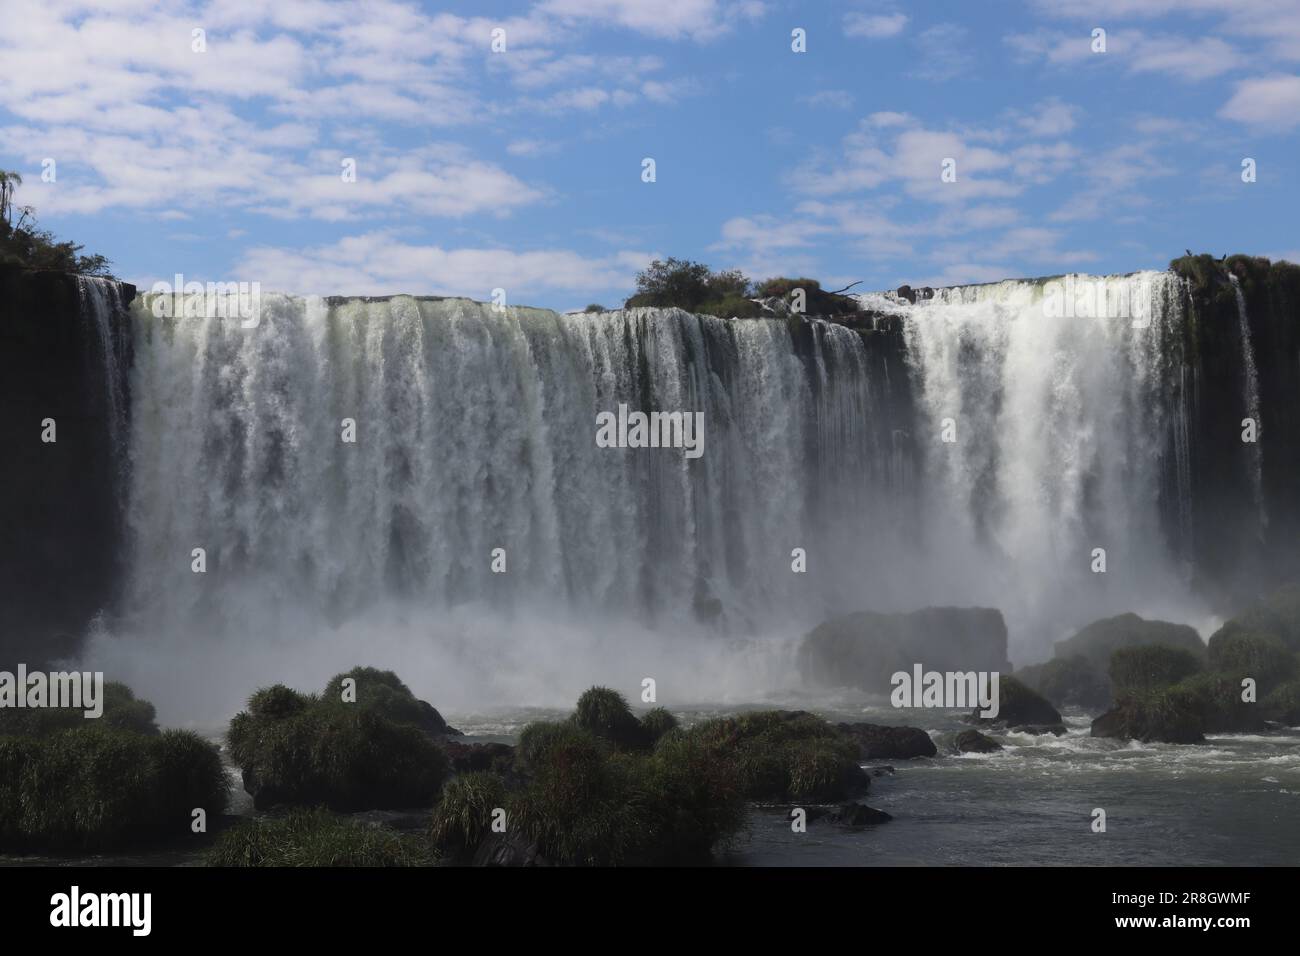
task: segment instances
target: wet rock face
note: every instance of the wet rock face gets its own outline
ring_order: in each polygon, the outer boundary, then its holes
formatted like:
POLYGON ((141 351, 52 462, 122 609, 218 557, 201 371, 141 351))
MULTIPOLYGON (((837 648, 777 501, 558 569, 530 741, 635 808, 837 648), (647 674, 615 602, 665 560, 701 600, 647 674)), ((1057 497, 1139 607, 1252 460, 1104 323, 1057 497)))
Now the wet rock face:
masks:
POLYGON ((913 727, 899 727, 859 723, 852 724, 842 723, 836 727, 859 744, 861 759, 908 759, 934 756, 938 750, 925 730, 913 727))
POLYGON ((897 672, 910 672, 918 661, 928 670, 964 672, 971 671, 1008 672, 1006 625, 999 610, 983 608, 936 607, 903 614, 856 613, 830 621, 809 632, 799 648, 798 661, 803 679, 818 686, 851 686, 867 692, 888 695, 892 689, 891 676, 897 672))
POLYGON ((6 461, 0 472, 0 641, 0 665, 45 666, 74 650, 90 619, 113 600, 120 577, 123 548, 122 504, 125 494, 123 430, 130 415, 126 379, 132 361, 126 307, 136 293, 133 286, 57 273, 31 272, 0 265, 0 442, 6 461), (97 318, 86 293, 89 282, 106 311, 97 318), (53 441, 42 441, 46 420, 54 420, 53 441))
POLYGON ((989 753, 1003 750, 1002 745, 976 730, 966 730, 957 735, 954 743, 954 747, 958 753, 989 753))

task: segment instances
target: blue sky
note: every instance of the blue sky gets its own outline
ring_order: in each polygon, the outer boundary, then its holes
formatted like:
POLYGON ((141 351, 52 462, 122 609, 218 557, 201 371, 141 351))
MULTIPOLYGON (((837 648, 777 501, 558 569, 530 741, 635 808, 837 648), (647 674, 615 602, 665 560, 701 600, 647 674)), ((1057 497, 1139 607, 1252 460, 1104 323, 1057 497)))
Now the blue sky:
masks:
POLYGON ((510 302, 564 308, 619 304, 648 260, 674 254, 761 276, 798 274, 868 288, 971 282, 1072 271, 1109 272, 1161 267, 1185 249, 1300 259, 1300 4, 1292 0, 1104 0, 892 3, 759 0, 552 0, 434 4, 393 0, 211 0, 5 0, 6 28, 0 39, 0 164, 25 177, 16 202, 34 206, 41 225, 111 257, 118 276, 145 286, 179 272, 189 280, 260 282, 263 289, 326 294, 458 294, 486 300, 500 286, 510 302), (956 159, 957 182, 940 182, 943 159, 956 159), (1242 183, 1243 158, 1257 161, 1257 182, 1242 183), (806 30, 806 53, 791 50, 793 29, 806 30), (356 160, 357 182, 343 183, 341 163, 356 160), (1092 52, 1094 28, 1106 30, 1106 52, 1092 52), (641 181, 644 158, 655 159, 656 182, 641 181), (491 51, 493 29, 505 29, 505 52, 491 51), (44 160, 55 160, 55 182, 41 181, 44 160), (193 30, 203 29, 206 51, 193 50, 193 30))

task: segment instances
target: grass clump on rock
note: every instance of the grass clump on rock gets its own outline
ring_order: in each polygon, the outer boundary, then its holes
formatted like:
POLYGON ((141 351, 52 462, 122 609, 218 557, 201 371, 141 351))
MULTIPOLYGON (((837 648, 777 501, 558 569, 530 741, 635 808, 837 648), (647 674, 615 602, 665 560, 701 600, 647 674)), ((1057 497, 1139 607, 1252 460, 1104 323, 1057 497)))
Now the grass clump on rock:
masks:
POLYGON ((491 830, 494 813, 499 809, 505 809, 507 799, 506 782, 499 774, 488 772, 471 772, 460 775, 445 785, 439 803, 434 809, 430 832, 434 844, 456 857, 464 859, 470 855, 491 830))
POLYGON ((685 730, 661 707, 637 720, 619 693, 599 686, 584 692, 570 720, 532 723, 520 732, 511 774, 468 773, 445 786, 430 829, 439 850, 459 860, 490 858, 493 862, 546 863, 565 865, 653 865, 701 863, 743 828, 748 800, 834 801, 864 791, 869 781, 857 762, 857 744, 824 721, 803 712, 765 711, 709 720, 685 730), (506 833, 497 832, 492 825, 496 809, 505 810, 506 833))
POLYGON ((422 838, 397 833, 386 828, 338 816, 323 809, 296 809, 283 816, 245 820, 222 834, 204 859, 208 866, 244 867, 393 867, 430 865, 435 858, 430 846, 422 838))
MULTIPOLYGON (((278 805, 323 806, 339 811, 400 808, 430 805, 447 775, 449 759, 420 724, 397 718, 416 717, 422 712, 403 700, 404 684, 399 690, 386 680, 372 683, 358 681, 357 703, 345 703, 341 698, 303 695, 281 685, 259 690, 249 699, 249 709, 235 716, 227 735, 231 757, 242 770, 244 785, 259 810, 278 805)), ((341 686, 342 674, 331 681, 327 693, 341 686)))
POLYGON ((0 848, 8 850, 37 849, 65 851, 95 850, 189 834, 193 810, 202 808, 210 817, 222 813, 227 805, 229 785, 215 747, 190 732, 173 730, 148 735, 103 725, 56 731, 43 737, 21 736, 0 737, 0 848))
POLYGON ((125 684, 118 682, 106 682, 103 687, 102 716, 93 719, 85 718, 85 708, 74 707, 0 708, 0 735, 14 735, 43 737, 61 730, 72 730, 94 726, 103 727, 154 736, 159 733, 154 706, 148 701, 136 698, 134 692, 125 684))

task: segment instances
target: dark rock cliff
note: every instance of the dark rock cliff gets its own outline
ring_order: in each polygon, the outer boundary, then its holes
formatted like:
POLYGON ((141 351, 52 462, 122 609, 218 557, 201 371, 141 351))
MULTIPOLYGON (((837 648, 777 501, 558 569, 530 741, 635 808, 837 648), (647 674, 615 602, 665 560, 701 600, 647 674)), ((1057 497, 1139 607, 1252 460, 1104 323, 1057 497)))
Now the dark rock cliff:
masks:
POLYGON ((125 436, 129 399, 126 379, 131 361, 126 308, 136 293, 131 285, 58 273, 31 272, 0 266, 0 448, 4 448, 4 465, 0 472, 0 670, 22 662, 36 668, 74 649, 89 620, 112 599, 122 557, 122 503, 125 490, 125 436), (55 442, 44 441, 46 419, 53 419, 55 442))

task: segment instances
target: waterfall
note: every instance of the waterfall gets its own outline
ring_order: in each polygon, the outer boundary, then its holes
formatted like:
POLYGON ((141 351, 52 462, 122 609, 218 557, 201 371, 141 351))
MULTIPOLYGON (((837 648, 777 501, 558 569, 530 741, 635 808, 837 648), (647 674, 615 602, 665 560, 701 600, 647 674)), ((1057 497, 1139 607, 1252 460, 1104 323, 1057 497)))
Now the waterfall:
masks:
POLYGON ((127 372, 130 362, 130 338, 123 330, 125 309, 121 289, 117 281, 93 277, 77 276, 76 280, 82 315, 93 325, 94 335, 88 340, 92 347, 89 362, 95 378, 102 382, 102 395, 107 438, 113 460, 118 468, 118 480, 124 479, 123 468, 127 459, 125 444, 127 436, 127 372))
POLYGON ((1143 318, 1051 316, 1042 281, 949 289, 915 305, 875 295, 862 302, 890 317, 894 332, 799 319, 726 320, 655 308, 576 315, 434 298, 324 299, 263 294, 256 327, 221 318, 159 318, 148 294, 133 305, 129 586, 122 617, 90 650, 132 676, 163 706, 234 705, 229 695, 280 679, 307 687, 358 661, 395 667, 442 706, 568 700, 593 679, 632 688, 649 675, 675 700, 754 696, 793 683, 790 640, 826 618, 856 610, 908 610, 934 603, 1000 607, 1011 629, 1013 655, 1043 657, 1051 641, 1108 612, 1186 617, 1190 599, 1160 521, 1165 472, 1173 461, 1180 500, 1186 490, 1187 426, 1180 351, 1185 291, 1171 273, 1084 280, 1124 299, 1143 318), (594 440, 598 413, 632 409, 704 413, 705 454, 692 460, 675 448, 599 448, 594 440), (1096 548, 1106 549, 1107 573, 1092 571, 1096 548))
POLYGON ((1255 442, 1249 443, 1250 481, 1254 503, 1258 514, 1260 535, 1268 527, 1268 517, 1263 491, 1262 470, 1262 454, 1259 442, 1262 437, 1262 422, 1260 416, 1259 382, 1245 298, 1239 279, 1235 274, 1228 273, 1236 300, 1243 375, 1243 401, 1247 416, 1255 423, 1255 442))

